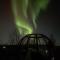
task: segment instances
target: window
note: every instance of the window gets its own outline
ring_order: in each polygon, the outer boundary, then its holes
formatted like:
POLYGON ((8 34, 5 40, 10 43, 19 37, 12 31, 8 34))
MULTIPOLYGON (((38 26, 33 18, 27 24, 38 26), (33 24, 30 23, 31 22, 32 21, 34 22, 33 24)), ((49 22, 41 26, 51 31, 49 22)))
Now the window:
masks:
POLYGON ((43 38, 38 38, 38 45, 46 45, 46 43, 43 38))

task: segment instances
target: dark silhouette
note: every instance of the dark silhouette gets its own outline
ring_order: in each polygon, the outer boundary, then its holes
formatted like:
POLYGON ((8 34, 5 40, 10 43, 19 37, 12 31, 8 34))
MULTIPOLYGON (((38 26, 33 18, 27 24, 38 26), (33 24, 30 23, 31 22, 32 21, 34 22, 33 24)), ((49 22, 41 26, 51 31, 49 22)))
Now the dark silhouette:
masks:
POLYGON ((20 40, 19 44, 21 47, 22 52, 24 49, 26 52, 25 60, 31 59, 30 60, 32 59, 33 60, 35 59, 36 60, 40 59, 43 60, 47 59, 45 60, 51 60, 52 58, 53 56, 54 58, 54 44, 51 39, 50 39, 46 36, 42 34, 29 34, 25 36, 20 40))

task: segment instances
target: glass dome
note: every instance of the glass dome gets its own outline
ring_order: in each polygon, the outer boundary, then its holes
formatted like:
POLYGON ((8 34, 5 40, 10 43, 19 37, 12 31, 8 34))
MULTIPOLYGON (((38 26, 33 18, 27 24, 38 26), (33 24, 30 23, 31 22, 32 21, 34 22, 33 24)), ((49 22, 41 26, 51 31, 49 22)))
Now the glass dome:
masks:
POLYGON ((53 47, 52 49, 53 44, 51 40, 46 36, 42 34, 29 34, 25 36, 20 40, 19 44, 22 48, 21 47, 22 51, 25 50, 23 51, 28 51, 31 52, 29 51, 40 54, 43 56, 49 58, 47 57, 53 56, 53 47))

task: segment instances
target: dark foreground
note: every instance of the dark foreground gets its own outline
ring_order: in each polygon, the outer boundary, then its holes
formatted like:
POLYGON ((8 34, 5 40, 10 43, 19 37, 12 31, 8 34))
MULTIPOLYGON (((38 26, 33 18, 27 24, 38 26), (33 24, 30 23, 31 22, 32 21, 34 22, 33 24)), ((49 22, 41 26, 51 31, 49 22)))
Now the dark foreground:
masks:
MULTIPOLYGON (((38 53, 34 52, 29 53, 31 52, 21 50, 19 46, 4 46, 6 47, 0 46, 0 60, 5 60, 3 59, 8 60, 50 60, 50 58, 45 58, 47 57, 42 56, 37 52, 38 53)), ((54 54, 55 58, 54 56, 55 60, 60 60, 60 46, 56 46, 56 49, 54 54)))

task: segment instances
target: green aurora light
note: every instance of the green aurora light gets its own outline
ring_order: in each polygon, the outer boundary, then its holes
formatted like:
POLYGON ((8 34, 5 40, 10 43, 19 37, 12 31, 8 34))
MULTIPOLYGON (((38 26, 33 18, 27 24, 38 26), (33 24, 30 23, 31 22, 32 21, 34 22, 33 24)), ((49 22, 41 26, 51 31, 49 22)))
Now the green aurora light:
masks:
POLYGON ((41 9, 44 10, 45 10, 46 7, 48 3, 48 0, 11 0, 13 12, 16 26, 21 35, 32 34, 33 32, 33 28, 29 21, 30 20, 32 20, 33 24, 36 30, 37 26, 36 21, 35 21, 41 9))

